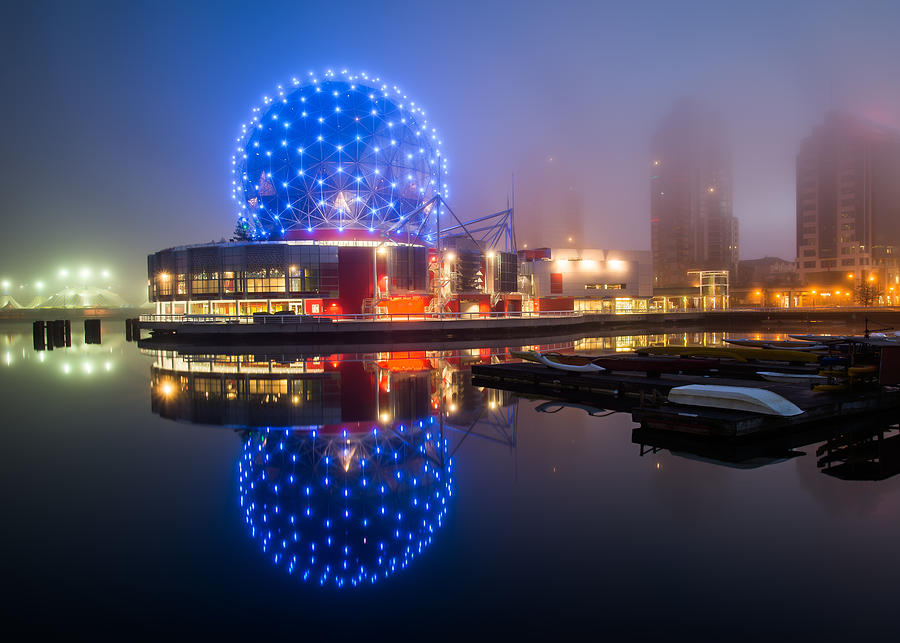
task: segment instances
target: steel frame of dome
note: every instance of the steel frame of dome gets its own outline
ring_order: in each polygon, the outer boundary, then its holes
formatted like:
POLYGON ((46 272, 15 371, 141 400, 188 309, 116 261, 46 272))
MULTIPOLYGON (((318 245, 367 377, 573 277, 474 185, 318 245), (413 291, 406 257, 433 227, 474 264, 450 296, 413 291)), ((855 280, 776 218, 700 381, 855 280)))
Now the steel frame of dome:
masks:
POLYGON ((287 87, 278 86, 276 97, 264 97, 263 106, 255 108, 250 122, 243 125, 233 163, 232 196, 236 204, 239 224, 255 239, 278 239, 295 230, 310 232, 320 229, 364 229, 375 231, 422 228, 435 197, 446 197, 446 186, 442 179, 447 167, 436 130, 428 126, 424 110, 395 87, 367 75, 328 71, 320 78, 312 74, 304 81, 294 78, 287 87))

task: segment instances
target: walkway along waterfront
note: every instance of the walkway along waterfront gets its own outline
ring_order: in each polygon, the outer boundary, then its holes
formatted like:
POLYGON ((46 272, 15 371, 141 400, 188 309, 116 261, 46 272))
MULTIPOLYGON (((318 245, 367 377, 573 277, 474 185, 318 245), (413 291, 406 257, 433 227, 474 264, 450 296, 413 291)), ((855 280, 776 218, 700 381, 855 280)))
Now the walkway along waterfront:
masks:
POLYGON ((860 324, 874 314, 873 326, 882 325, 900 327, 900 308, 874 308, 792 309, 773 308, 769 309, 741 309, 656 313, 602 314, 579 312, 512 313, 465 313, 373 315, 369 314, 313 316, 302 315, 258 314, 251 316, 200 315, 144 315, 140 317, 140 327, 158 337, 167 336, 173 340, 188 342, 211 340, 239 342, 267 337, 299 343, 307 342, 452 340, 463 337, 474 339, 536 337, 615 330, 647 329, 660 326, 705 327, 710 329, 745 328, 757 325, 790 325, 792 330, 800 330, 806 325, 820 322, 860 324))

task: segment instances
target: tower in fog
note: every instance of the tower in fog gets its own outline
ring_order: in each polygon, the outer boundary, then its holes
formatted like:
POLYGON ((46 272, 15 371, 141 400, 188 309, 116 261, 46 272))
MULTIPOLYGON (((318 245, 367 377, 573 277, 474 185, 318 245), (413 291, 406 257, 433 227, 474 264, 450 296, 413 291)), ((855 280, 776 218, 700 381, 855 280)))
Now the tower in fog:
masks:
POLYGON ((798 267, 804 281, 812 286, 844 285, 849 287, 858 279, 881 273, 878 278, 896 281, 896 254, 900 248, 900 133, 848 114, 831 112, 801 144, 796 165, 796 228, 798 267))
POLYGON ((691 270, 728 270, 735 275, 738 256, 738 224, 733 215, 730 151, 723 124, 715 114, 697 103, 685 101, 678 104, 664 119, 652 137, 651 184, 651 238, 655 287, 674 287, 691 285, 693 281, 686 273, 691 270))

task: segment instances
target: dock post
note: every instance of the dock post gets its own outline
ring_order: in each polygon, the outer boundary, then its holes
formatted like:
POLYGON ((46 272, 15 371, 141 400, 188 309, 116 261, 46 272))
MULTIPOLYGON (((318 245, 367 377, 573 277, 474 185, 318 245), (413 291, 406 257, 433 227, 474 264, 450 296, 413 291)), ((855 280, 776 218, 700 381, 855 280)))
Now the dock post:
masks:
POLYGON ((64 347, 65 341, 64 320, 54 320, 50 322, 52 325, 52 342, 55 348, 59 348, 64 347))
POLYGON ((84 335, 86 344, 101 344, 101 319, 84 319, 84 335))
POLYGON ((45 335, 45 323, 42 321, 35 321, 33 324, 33 340, 34 350, 45 350, 46 346, 45 335))

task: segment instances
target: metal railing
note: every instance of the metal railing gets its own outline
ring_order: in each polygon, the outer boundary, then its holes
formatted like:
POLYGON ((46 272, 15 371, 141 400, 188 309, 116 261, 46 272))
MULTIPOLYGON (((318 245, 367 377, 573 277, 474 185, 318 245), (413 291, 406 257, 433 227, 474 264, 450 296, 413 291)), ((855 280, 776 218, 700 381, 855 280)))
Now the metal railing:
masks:
POLYGON ((433 313, 411 313, 377 314, 373 313, 355 314, 318 314, 314 315, 292 314, 274 314, 258 313, 254 315, 182 314, 146 314, 140 316, 140 321, 152 323, 245 324, 323 324, 368 321, 382 322, 403 321, 458 321, 484 319, 562 319, 583 317, 584 313, 580 311, 548 311, 546 312, 473 312, 455 313, 451 312, 433 313))

